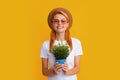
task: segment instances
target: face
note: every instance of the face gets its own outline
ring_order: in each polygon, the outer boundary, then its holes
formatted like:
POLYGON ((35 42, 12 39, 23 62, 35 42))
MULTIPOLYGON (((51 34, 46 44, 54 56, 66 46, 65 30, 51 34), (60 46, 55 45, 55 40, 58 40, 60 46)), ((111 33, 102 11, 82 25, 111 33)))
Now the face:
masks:
POLYGON ((56 14, 53 19, 52 21, 52 25, 55 32, 58 33, 64 33, 67 28, 69 24, 66 18, 66 17, 61 14, 56 14))

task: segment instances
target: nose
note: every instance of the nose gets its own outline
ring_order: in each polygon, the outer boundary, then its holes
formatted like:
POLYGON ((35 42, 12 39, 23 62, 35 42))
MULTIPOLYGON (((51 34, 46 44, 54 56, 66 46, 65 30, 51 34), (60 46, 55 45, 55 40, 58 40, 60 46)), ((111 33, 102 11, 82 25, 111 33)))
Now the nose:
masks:
POLYGON ((60 21, 58 21, 59 26, 61 24, 63 23, 60 21))

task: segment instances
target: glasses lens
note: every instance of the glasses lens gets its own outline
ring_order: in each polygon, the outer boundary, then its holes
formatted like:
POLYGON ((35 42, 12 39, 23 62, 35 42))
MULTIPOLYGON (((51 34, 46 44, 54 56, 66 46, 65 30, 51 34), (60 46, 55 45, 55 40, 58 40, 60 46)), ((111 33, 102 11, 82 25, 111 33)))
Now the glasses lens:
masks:
POLYGON ((53 22, 54 24, 58 24, 60 22, 63 24, 67 23, 67 20, 62 20, 54 19, 53 22))

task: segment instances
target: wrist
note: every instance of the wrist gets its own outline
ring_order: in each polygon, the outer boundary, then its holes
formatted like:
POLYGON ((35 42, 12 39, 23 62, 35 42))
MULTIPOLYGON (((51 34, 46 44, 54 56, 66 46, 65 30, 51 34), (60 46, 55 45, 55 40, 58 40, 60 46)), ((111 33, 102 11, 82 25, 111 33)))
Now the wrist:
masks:
POLYGON ((65 75, 69 75, 69 69, 63 73, 65 73, 65 75))
POLYGON ((55 76, 57 74, 53 68, 52 72, 55 76))

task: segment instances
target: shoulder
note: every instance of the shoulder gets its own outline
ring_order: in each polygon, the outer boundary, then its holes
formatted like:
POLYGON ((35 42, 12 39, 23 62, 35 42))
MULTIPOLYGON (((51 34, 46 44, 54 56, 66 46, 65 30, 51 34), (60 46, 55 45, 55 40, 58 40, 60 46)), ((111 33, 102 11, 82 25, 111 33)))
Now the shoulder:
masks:
POLYGON ((73 37, 71 38, 73 43, 80 43, 82 42, 78 39, 73 37))
POLYGON ((43 47, 48 47, 50 43, 50 40, 45 40, 42 44, 43 47))
POLYGON ((46 40, 42 43, 45 44, 49 44, 50 42, 50 40, 46 40))

